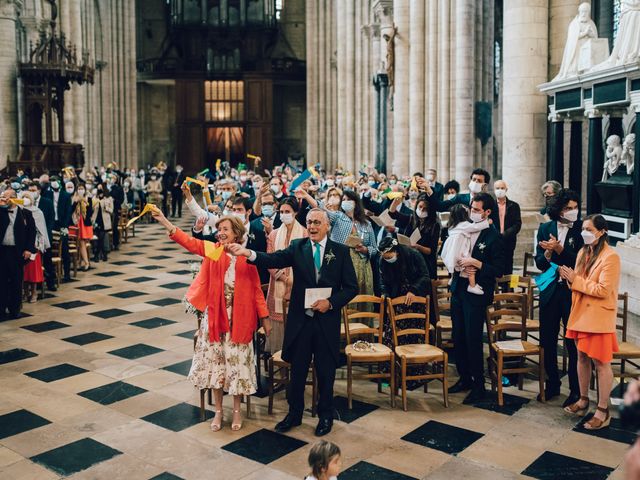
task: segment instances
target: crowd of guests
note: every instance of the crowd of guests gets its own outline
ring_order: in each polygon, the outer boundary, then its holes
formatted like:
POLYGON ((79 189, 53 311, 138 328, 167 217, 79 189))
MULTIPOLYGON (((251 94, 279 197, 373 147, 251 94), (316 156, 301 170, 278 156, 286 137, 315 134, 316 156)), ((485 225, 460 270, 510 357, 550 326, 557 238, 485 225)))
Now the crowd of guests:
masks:
MULTIPOLYGON (((508 197, 509 185, 502 179, 491 184, 491 174, 480 167, 470 172, 467 192, 456 181, 440 184, 435 169, 405 177, 364 168, 360 172, 324 171, 318 166, 302 173, 287 165, 258 173, 243 166, 196 173, 187 181, 182 168, 160 165, 143 171, 102 168, 78 176, 65 174, 30 179, 22 173, 2 183, 0 201, 1 260, 11 274, 2 291, 2 314, 19 314, 23 275, 31 300, 44 266, 44 279, 52 290, 50 257, 53 231, 60 232, 65 280, 69 278, 68 235, 76 235, 84 270, 93 262, 108 259, 110 231, 118 249, 117 223, 121 209, 155 203, 153 216, 179 245, 205 259, 186 296, 187 308, 198 316, 199 326, 190 379, 198 388, 213 388, 217 412, 210 428, 221 430, 223 391, 233 396, 232 430, 241 429, 240 399, 257 391, 253 335, 261 323, 268 336, 267 349, 271 354, 282 351, 282 358, 292 364, 288 415, 275 428, 282 433, 300 424, 304 406, 304 388, 310 363, 313 359, 319 387, 317 435, 329 433, 333 419, 333 385, 339 361, 341 309, 357 294, 404 297, 407 311, 422 308, 411 299, 431 295, 431 279, 437 279, 440 256, 450 274, 452 332, 459 380, 449 388, 451 393, 469 391, 466 401, 475 403, 485 396, 483 333, 486 307, 492 304, 497 277, 513 273, 515 248, 522 225, 520 206, 508 197), (191 232, 180 231, 167 217, 181 215, 183 202, 194 218, 191 232), (265 299, 261 286, 268 285, 265 299)), ((561 323, 565 324, 569 357, 569 395, 563 406, 571 414, 586 414, 591 361, 596 365, 601 385, 596 413, 585 428, 603 428, 611 421, 607 405, 611 379, 611 357, 616 350, 615 321, 620 259, 608 245, 606 221, 599 214, 580 220, 578 195, 552 181, 541 186, 548 220, 539 226, 535 262, 547 278, 540 295, 540 344, 545 348, 546 400, 559 395, 561 383, 557 366, 557 345, 561 323)), ((385 323, 383 342, 392 345, 391 331, 385 323)))

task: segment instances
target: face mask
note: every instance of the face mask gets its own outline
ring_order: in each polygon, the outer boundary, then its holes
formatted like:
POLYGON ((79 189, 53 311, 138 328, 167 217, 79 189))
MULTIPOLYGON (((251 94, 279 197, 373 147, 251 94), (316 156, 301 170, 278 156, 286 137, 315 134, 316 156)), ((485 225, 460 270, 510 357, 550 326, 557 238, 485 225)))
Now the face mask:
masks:
POLYGON ((368 183, 369 186, 372 187, 374 186, 376 182, 373 180, 369 180, 368 183))
POLYGON ((426 176, 426 180, 430 182, 433 182, 435 178, 433 174, 432 176, 431 174, 426 176))
POLYGON ((95 189, 92 189, 91 194, 94 196, 98 195, 97 194, 97 189, 93 188, 95 189))
POLYGON ((231 214, 229 210, 225 209, 224 209, 222 213, 224 215, 222 216, 227 216, 231 214))
POLYGON ((69 187, 67 188, 66 189, 67 193, 72 194, 74 193, 74 189, 73 187, 69 187))
POLYGON ((176 172, 179 173, 180 173, 184 170, 180 167, 178 167, 177 169, 176 167, 176 172))
POLYGON ((390 185, 395 185, 397 182, 397 180, 391 179, 389 182, 390 185))
POLYGON ((153 175, 149 178, 152 180, 156 180, 156 176, 154 175, 153 175))
POLYGON ((469 184, 469 191, 472 193, 476 194, 481 192, 482 191, 482 187, 483 185, 475 181, 471 181, 469 184))
POLYGON ((477 223, 483 221, 483 217, 481 213, 473 212, 470 213, 470 218, 473 223, 477 223))
POLYGON ((222 190, 221 195, 224 201, 228 200, 231 197, 232 193, 231 191, 223 191, 222 190))
POLYGON ((140 170, 139 173, 140 176, 144 176, 145 175, 145 171, 144 170, 140 170))
POLYGON ((341 178, 336 178, 336 184, 340 185, 341 184, 343 179, 341 178))
POLYGON ((271 217, 274 213, 274 207, 271 205, 264 205, 262 208, 262 212, 264 216, 269 217, 271 217))
POLYGON ((240 177, 240 181, 242 182, 246 182, 247 180, 247 176, 241 175, 240 177))
POLYGON ((11 185, 11 187, 12 189, 17 191, 21 189, 22 186, 21 183, 16 182, 12 182, 11 185))
POLYGON ((453 198, 457 195, 454 193, 450 194, 448 194, 444 197, 448 200, 454 199, 453 198))
POLYGON ((391 263, 392 264, 396 262, 398 257, 397 258, 397 254, 396 256, 388 258, 384 257, 383 258, 387 263, 391 263))
POLYGON ((51 188, 56 191, 58 191, 60 188, 60 183, 58 181, 55 181, 51 182, 51 188))
POLYGON ((573 222, 577 221, 578 217, 578 209, 574 209, 569 211, 568 211, 563 214, 563 218, 569 222, 573 222))
POLYGON ((596 240, 596 238, 595 234, 587 230, 582 230, 581 235, 583 239, 585 245, 589 245, 593 244, 596 240))
POLYGON ((334 206, 340 204, 340 198, 336 196, 331 196, 328 201, 329 205, 333 205, 334 206))
POLYGON ((125 188, 129 188, 130 187, 130 183, 128 182, 124 182, 124 186, 125 188))
POLYGON ((85 195, 85 190, 83 189, 78 189, 78 195, 83 196, 85 195))
POLYGON ((37 192, 30 192, 34 200, 34 202, 37 202, 40 197, 40 194, 37 192))
POLYGON ((28 207, 31 206, 31 199, 29 198, 23 198, 23 205, 24 207, 28 207))
POLYGON ((275 194, 277 194, 281 193, 281 189, 279 185, 276 185, 274 184, 270 186, 271 191, 275 194))
POLYGON ((417 209, 416 210, 416 215, 420 218, 425 218, 428 216, 428 212, 422 209, 423 208, 419 208, 417 209))
POLYGON ((243 222, 244 224, 245 220, 245 214, 241 213, 233 212, 232 214, 237 218, 243 222))
POLYGON ((413 191, 409 193, 408 197, 413 200, 417 199, 418 197, 418 193, 413 191))
POLYGON ((280 216, 281 221, 286 225, 290 225, 294 220, 294 218, 293 214, 289 213, 281 213, 280 216))
POLYGON ((351 200, 346 200, 342 201, 341 206, 342 210, 346 212, 352 212, 355 208, 355 202, 351 200))
POLYGON ((41 189, 43 190, 43 191, 48 189, 49 187, 49 182, 40 182, 41 189))
POLYGON ((327 181, 326 179, 325 185, 328 187, 332 187, 336 184, 335 183, 333 179, 328 179, 327 181))
POLYGON ((495 194, 496 198, 500 199, 506 197, 506 190, 504 189, 495 189, 495 194))

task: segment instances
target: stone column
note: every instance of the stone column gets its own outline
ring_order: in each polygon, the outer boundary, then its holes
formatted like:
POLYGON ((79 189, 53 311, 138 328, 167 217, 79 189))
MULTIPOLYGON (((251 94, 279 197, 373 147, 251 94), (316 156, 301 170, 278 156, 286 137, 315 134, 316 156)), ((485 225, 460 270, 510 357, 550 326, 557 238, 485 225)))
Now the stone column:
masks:
POLYGON ((18 154, 18 111, 17 82, 16 78, 17 66, 16 23, 17 11, 22 3, 11 0, 0 0, 0 44, 3 48, 0 48, 0 169, 6 168, 8 159, 15 161, 18 154))
MULTIPOLYGON (((84 93, 87 87, 74 84, 70 91, 69 97, 73 97, 72 108, 73 106, 73 116, 74 120, 73 125, 72 135, 69 140, 74 143, 85 144, 85 126, 86 122, 84 93)), ((81 9, 80 0, 68 0, 70 3, 70 27, 69 38, 76 47, 78 63, 82 63, 83 59, 83 50, 86 48, 82 40, 82 29, 88 27, 82 24, 81 19, 81 9)))
POLYGON ((503 135, 503 178, 508 182, 515 201, 533 210, 540 202, 539 188, 545 179, 546 126, 547 120, 547 96, 538 92, 537 85, 547 81, 548 39, 548 0, 511 0, 504 2, 503 23, 503 135))
POLYGON ((409 113, 409 79, 410 71, 409 67, 410 35, 410 0, 395 0, 393 6, 394 20, 397 30, 395 38, 395 61, 393 95, 393 149, 392 172, 398 175, 406 175, 414 172, 409 172, 409 140, 410 136, 409 113))
POLYGON ((424 66, 425 62, 425 2, 413 0, 410 4, 410 41, 409 64, 409 117, 410 121, 409 128, 410 132, 409 143, 410 154, 409 159, 409 173, 424 172, 424 151, 425 147, 424 126, 425 88, 424 84, 425 78, 424 66))
POLYGON ((347 4, 352 2, 345 2, 337 0, 336 4, 337 10, 337 35, 340 40, 337 50, 337 85, 338 107, 337 115, 338 137, 338 162, 344 169, 348 160, 346 157, 348 151, 346 138, 348 134, 348 127, 345 107, 348 103, 347 97, 352 96, 354 91, 346 91, 347 61, 344 43, 348 20, 347 15, 347 4))
POLYGON ((339 108, 344 109, 346 128, 341 134, 341 139, 343 143, 344 153, 341 160, 345 163, 345 167, 350 171, 354 173, 358 171, 362 162, 361 159, 356 159, 356 152, 355 148, 356 138, 356 129, 361 128, 361 125, 356 125, 356 104, 355 100, 358 93, 355 86, 360 87, 356 82, 356 68, 355 55, 357 46, 355 29, 356 15, 355 2, 350 1, 346 2, 338 2, 346 4, 344 24, 345 28, 344 36, 340 36, 341 40, 338 46, 338 52, 343 54, 345 58, 343 68, 346 68, 344 79, 344 85, 340 86, 345 101, 340 104, 339 108))
POLYGON ((604 156, 602 126, 602 117, 599 111, 595 110, 587 112, 589 119, 589 145, 588 156, 587 179, 587 214, 595 213, 601 211, 601 200, 594 186, 602 177, 604 156))
MULTIPOLYGON (((74 126, 74 101, 73 92, 74 86, 69 90, 64 92, 64 106, 63 110, 64 116, 63 125, 63 130, 64 138, 59 138, 59 141, 63 141, 67 143, 71 143, 75 142, 73 124, 74 126)), ((73 14, 71 4, 74 0, 65 0, 59 4, 59 17, 58 26, 59 30, 65 37, 65 46, 70 49, 73 39, 71 23, 71 18, 73 14)))
POLYGON ((583 140, 582 131, 583 118, 573 118, 571 121, 570 147, 569 162, 569 188, 573 190, 582 196, 582 165, 583 161, 582 156, 582 144, 583 140))
POLYGON ((319 34, 317 26, 318 4, 323 0, 308 0, 305 5, 305 20, 307 61, 306 66, 307 70, 306 89, 307 127, 306 139, 307 159, 311 162, 318 161, 323 162, 324 158, 321 157, 319 147, 319 139, 323 139, 320 130, 324 125, 320 126, 318 121, 321 114, 317 97, 322 87, 317 84, 318 72, 318 61, 321 55, 318 39, 319 34))
POLYGON ((450 70, 450 17, 449 13, 450 9, 449 0, 440 0, 439 5, 439 22, 438 57, 438 85, 437 96, 438 100, 437 111, 437 123, 434 125, 437 127, 438 163, 437 168, 441 178, 446 178, 453 179, 455 175, 455 171, 451 168, 450 161, 450 152, 451 140, 449 136, 450 106, 450 83, 451 79, 450 70))
POLYGON ((567 32, 569 24, 577 14, 579 5, 585 0, 550 0, 549 13, 549 79, 554 78, 559 71, 561 64, 567 36, 567 32))
POLYGON ((551 122, 550 155, 548 161, 549 168, 548 172, 550 176, 549 180, 553 180, 557 181, 562 185, 564 185, 564 119, 559 115, 553 115, 549 117, 551 122))
POLYGON ((633 222, 632 231, 636 232, 640 231, 640 104, 635 109, 635 132, 636 137, 635 152, 633 179, 633 183, 634 187, 632 192, 633 212, 633 222))
MULTIPOLYGON (((427 33, 425 37, 426 46, 425 47, 426 54, 425 71, 425 89, 424 93, 425 97, 424 123, 425 133, 425 169, 430 168, 438 168, 437 142, 438 84, 438 56, 439 26, 438 15, 439 3, 431 0, 428 4, 427 20, 428 24, 427 33)), ((445 172, 439 172, 441 176, 445 172)))
POLYGON ((125 52, 126 57, 127 73, 126 83, 128 91, 127 93, 128 107, 127 114, 129 119, 127 126, 129 138, 128 144, 129 148, 120 164, 128 167, 135 166, 137 167, 138 161, 137 133, 138 125, 137 121, 138 117, 137 112, 137 92, 136 51, 136 43, 135 2, 126 2, 125 19, 125 27, 128 32, 127 36, 128 42, 125 52))

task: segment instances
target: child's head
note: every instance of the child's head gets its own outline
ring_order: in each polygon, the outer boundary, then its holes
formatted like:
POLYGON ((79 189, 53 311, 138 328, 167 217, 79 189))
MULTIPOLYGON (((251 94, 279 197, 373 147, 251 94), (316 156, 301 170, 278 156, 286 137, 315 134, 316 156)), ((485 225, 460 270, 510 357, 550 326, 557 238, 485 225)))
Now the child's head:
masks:
POLYGON ((337 476, 340 472, 341 466, 340 458, 341 454, 339 447, 333 443, 322 440, 313 446, 309 454, 308 463, 312 470, 312 475, 316 478, 337 476))
POLYGON ((462 204, 457 204, 450 208, 450 215, 448 223, 447 228, 453 228, 457 225, 462 222, 467 222, 470 220, 468 208, 462 204))

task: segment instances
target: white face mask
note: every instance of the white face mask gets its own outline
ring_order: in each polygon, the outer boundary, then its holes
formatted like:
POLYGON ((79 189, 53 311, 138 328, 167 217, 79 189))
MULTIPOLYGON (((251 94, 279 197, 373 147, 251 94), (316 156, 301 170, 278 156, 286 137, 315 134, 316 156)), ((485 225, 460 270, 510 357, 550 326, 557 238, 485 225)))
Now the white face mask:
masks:
POLYGON ((233 212, 232 214, 237 218, 243 222, 244 224, 245 220, 245 214, 241 213, 239 213, 233 212))
POLYGON ((247 180, 247 176, 243 175, 242 175, 239 177, 241 182, 246 182, 247 180))
POLYGON ((281 193, 281 189, 279 185, 274 184, 270 186, 271 189, 274 194, 278 194, 281 193))
POLYGON ((483 217, 482 213, 472 212, 470 214, 470 218, 472 222, 477 223, 483 221, 483 217))
POLYGON ((469 191, 474 194, 480 193, 482 190, 483 184, 479 183, 475 181, 471 181, 469 184, 469 191))
POLYGON ((582 230, 581 235, 583 239, 585 245, 592 245, 596 240, 596 238, 595 234, 587 230, 582 230))
POLYGON ((335 183, 333 179, 327 179, 325 183, 327 187, 333 187, 335 183))
POLYGON ((435 178, 436 177, 432 174, 428 174, 426 177, 426 180, 430 182, 433 182, 435 178))
POLYGON ((334 206, 340 204, 341 201, 339 197, 335 196, 331 196, 328 200, 328 204, 334 206))
POLYGON ((85 190, 83 189, 78 189, 78 195, 83 196, 84 196, 85 192, 85 190))
POLYGON ((27 197, 25 197, 21 200, 23 200, 23 205, 24 207, 28 207, 31 206, 31 199, 27 197))
POLYGON ((397 255, 389 258, 382 257, 387 263, 391 263, 392 264, 396 262, 398 258, 397 255))
POLYGON ((445 195, 445 199, 449 200, 453 199, 456 195, 455 193, 453 193, 445 195))
POLYGON ((569 211, 568 211, 563 214, 563 218, 569 222, 573 222, 577 221, 578 217, 578 209, 574 209, 569 211))
POLYGON ((67 187, 66 189, 67 193, 72 194, 74 193, 74 188, 72 187, 67 187))
POLYGON ((341 206, 342 210, 346 212, 352 212, 355 208, 355 202, 351 200, 346 200, 342 201, 341 206))
POLYGON ((292 213, 281 213, 280 216, 280 218, 283 224, 288 225, 289 225, 294 222, 294 217, 292 213))
POLYGON ((500 199, 506 197, 506 189, 495 189, 495 194, 496 198, 500 199))
POLYGON ((31 192, 31 194, 33 198, 34 202, 37 202, 40 196, 41 195, 37 192, 31 192))
POLYGON ((425 218, 428 216, 428 212, 422 209, 423 208, 419 208, 417 209, 416 210, 416 215, 420 218, 425 218))

